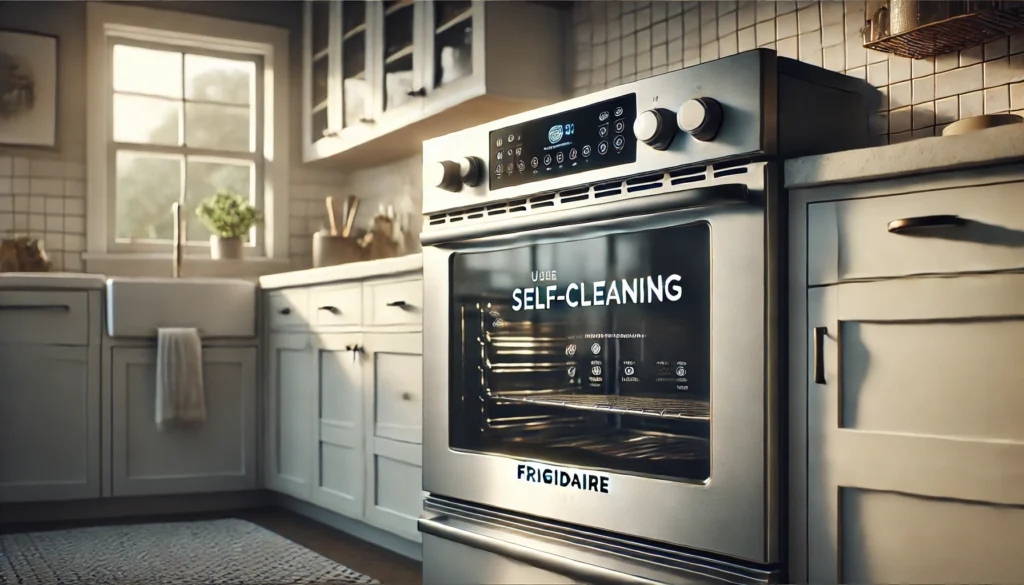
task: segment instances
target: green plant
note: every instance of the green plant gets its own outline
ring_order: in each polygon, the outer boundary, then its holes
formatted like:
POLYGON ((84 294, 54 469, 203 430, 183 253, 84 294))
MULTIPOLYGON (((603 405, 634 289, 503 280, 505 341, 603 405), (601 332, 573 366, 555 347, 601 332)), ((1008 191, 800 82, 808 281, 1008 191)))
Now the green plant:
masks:
POLYGON ((234 238, 247 236, 252 227, 262 222, 263 218, 261 212, 248 203, 246 199, 232 191, 222 189, 212 196, 204 200, 196 210, 196 214, 213 234, 221 238, 234 238))

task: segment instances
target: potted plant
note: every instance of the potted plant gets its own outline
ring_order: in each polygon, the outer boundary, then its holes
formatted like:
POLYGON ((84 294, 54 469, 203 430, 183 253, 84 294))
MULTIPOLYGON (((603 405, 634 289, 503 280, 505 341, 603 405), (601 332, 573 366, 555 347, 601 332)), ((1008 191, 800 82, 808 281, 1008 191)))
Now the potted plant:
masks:
POLYGON ((262 222, 262 214, 243 197, 230 190, 219 190, 216 194, 204 200, 196 211, 197 215, 212 233, 210 240, 211 246, 211 257, 216 260, 225 259, 241 259, 244 239, 254 226, 262 222))

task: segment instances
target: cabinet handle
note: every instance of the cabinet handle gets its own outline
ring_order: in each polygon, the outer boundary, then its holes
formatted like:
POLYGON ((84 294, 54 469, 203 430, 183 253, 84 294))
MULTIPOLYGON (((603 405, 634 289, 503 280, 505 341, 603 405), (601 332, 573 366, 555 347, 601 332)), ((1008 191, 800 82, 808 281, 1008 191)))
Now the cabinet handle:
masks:
POLYGON ((422 97, 426 96, 426 91, 425 86, 416 90, 410 91, 407 94, 408 96, 413 97, 422 97))
POLYGON ((369 124, 374 124, 375 122, 376 121, 370 118, 362 118, 358 120, 360 123, 369 124))
POLYGON ((396 307, 403 308, 407 306, 406 302, 402 300, 398 301, 389 302, 388 301, 387 306, 392 307, 396 307))
POLYGON ((331 313, 336 315, 341 314, 341 310, 336 307, 332 306, 321 306, 323 307, 318 307, 318 310, 325 311, 327 311, 331 313))
POLYGON ((279 313, 282 315, 288 315, 291 313, 291 309, 289 308, 283 308, 279 310, 279 313))
POLYGON ((899 219, 889 222, 887 228, 890 233, 899 234, 910 233, 916 230, 931 228, 945 228, 960 227, 967 223, 963 219, 955 215, 932 215, 899 219))
POLYGON ((408 392, 404 392, 401 396, 402 400, 409 401, 411 401, 413 398, 412 394, 408 392))
POLYGON ((813 330, 814 339, 813 348, 813 358, 814 364, 813 375, 815 384, 825 384, 824 348, 823 347, 825 338, 828 332, 827 327, 815 327, 813 330))
POLYGON ((322 132, 323 137, 336 137, 340 134, 335 130, 329 129, 324 129, 322 132))
POLYGON ((0 311, 31 311, 54 312, 70 312, 70 306, 66 305, 0 305, 0 311))

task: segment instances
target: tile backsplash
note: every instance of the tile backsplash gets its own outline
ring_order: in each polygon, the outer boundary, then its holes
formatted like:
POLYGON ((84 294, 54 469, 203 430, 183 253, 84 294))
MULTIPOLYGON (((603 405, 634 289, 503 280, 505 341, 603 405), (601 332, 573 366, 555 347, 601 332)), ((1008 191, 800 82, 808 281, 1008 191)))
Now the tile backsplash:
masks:
POLYGON ((866 80, 883 92, 883 104, 872 123, 880 145, 940 134, 943 127, 959 119, 990 113, 1024 112, 1024 34, 1019 34, 957 52, 917 61, 863 48, 861 34, 871 3, 862 1, 822 1, 794 2, 748 1, 688 2, 579 2, 574 8, 574 63, 570 81, 575 96, 760 47, 772 48, 782 55, 866 80))

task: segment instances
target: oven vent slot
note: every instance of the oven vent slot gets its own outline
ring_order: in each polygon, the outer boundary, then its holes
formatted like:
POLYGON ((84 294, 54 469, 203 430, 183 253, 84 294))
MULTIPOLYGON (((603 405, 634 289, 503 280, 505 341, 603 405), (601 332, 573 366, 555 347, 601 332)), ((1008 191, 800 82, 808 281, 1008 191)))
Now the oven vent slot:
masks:
POLYGON ((698 171, 692 168, 679 170, 670 173, 671 180, 670 182, 673 186, 678 185, 699 182, 706 180, 707 176, 707 167, 703 167, 698 171))
POLYGON ((560 203, 565 204, 572 203, 588 199, 589 197, 589 193, 583 193, 583 194, 572 196, 562 196, 560 199, 560 203))
POLYGON ((485 208, 483 207, 476 208, 470 209, 465 212, 467 219, 478 219, 483 217, 485 208))
POLYGON ((449 223, 453 223, 461 221, 466 218, 462 217, 464 216, 451 216, 449 219, 449 223))
POLYGON ((529 199, 531 205, 542 202, 551 201, 555 198, 555 194, 547 194, 533 197, 529 199))
POLYGON ((632 179, 626 181, 627 192, 631 193, 644 191, 654 189, 660 188, 664 185, 662 181, 664 177, 663 172, 655 175, 649 175, 632 179))
POLYGON ((622 183, 607 183, 594 186, 594 195, 595 199, 621 194, 622 190, 622 183))
POLYGON ((439 225, 445 223, 447 215, 445 214, 437 214, 429 216, 429 225, 439 225))
POLYGON ((749 171, 747 167, 738 167, 734 168, 720 170, 716 170, 713 177, 718 178, 735 175, 745 174, 749 171))
POLYGON ((567 204, 588 199, 589 197, 590 187, 586 187, 584 188, 574 189, 563 191, 558 194, 560 204, 567 204))
POLYGON ((522 199, 510 202, 509 203, 509 213, 523 212, 527 210, 527 199, 522 199))

